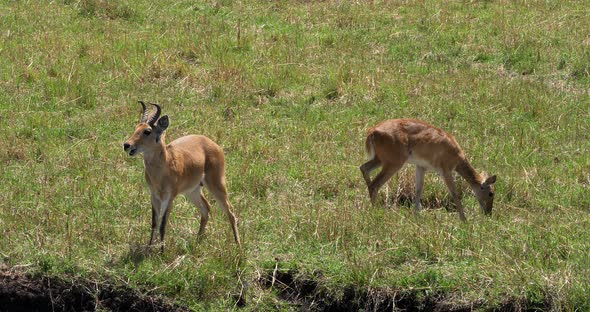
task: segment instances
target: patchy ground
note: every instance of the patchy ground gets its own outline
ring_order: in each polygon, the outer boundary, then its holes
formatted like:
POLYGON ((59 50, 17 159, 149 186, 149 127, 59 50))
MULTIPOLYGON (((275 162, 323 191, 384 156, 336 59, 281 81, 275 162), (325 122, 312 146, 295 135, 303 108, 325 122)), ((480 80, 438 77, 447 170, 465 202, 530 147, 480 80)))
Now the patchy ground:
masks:
POLYGON ((144 295, 132 289, 123 287, 97 283, 87 280, 74 280, 66 281, 62 279, 50 277, 37 277, 13 271, 0 271, 0 312, 25 311, 144 311, 188 311, 187 308, 172 304, 161 298, 144 295))
MULTIPOLYGON (((477 309, 491 311, 540 311, 551 310, 551 302, 532 303, 524 298, 508 298, 498 306, 490 306, 483 302, 475 302, 459 304, 453 303, 452 294, 422 290, 403 290, 361 289, 350 286, 343 288, 341 293, 337 296, 323 288, 317 281, 317 277, 302 278, 296 271, 283 271, 275 270, 262 277, 258 282, 264 288, 275 288, 278 292, 279 298, 286 301, 295 308, 305 311, 452 311, 472 311, 477 309)), ((190 311, 187 307, 177 305, 164 298, 145 295, 131 288, 79 279, 65 280, 60 278, 43 276, 35 276, 3 269, 0 273, 0 312, 29 311, 175 311, 190 311)))
POLYGON ((452 311, 457 312, 478 310, 491 311, 546 311, 551 310, 552 305, 550 301, 539 302, 530 302, 525 298, 508 298, 496 306, 491 306, 482 301, 458 304, 453 301, 452 294, 421 289, 405 290, 361 289, 351 286, 343 288, 341 294, 337 296, 331 294, 318 283, 315 278, 305 278, 298 276, 297 271, 280 271, 276 270, 261 278, 260 283, 264 287, 277 289, 281 299, 286 301, 295 306, 299 306, 302 311, 440 311, 452 311))

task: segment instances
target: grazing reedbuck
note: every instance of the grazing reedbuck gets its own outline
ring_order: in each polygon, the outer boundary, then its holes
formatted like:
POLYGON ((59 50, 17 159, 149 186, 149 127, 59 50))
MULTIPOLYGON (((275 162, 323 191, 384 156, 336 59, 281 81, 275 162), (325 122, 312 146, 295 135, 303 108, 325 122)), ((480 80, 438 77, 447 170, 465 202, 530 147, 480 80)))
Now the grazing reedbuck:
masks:
POLYGON ((452 135, 423 121, 412 119, 395 119, 385 121, 369 129, 365 145, 370 159, 360 167, 368 188, 370 199, 374 205, 378 191, 406 162, 416 165, 415 186, 415 208, 417 213, 420 209, 420 200, 422 193, 425 173, 428 169, 433 170, 441 175, 447 188, 452 196, 461 220, 466 221, 462 205, 453 180, 452 170, 457 171, 470 185, 481 207, 485 214, 491 214, 493 205, 494 195, 493 185, 496 180, 496 175, 486 178, 478 174, 466 158, 465 154, 452 135), (374 180, 370 180, 370 172, 382 165, 381 170, 374 180))
POLYGON ((152 104, 156 110, 151 116, 143 102, 139 101, 143 110, 141 118, 133 134, 123 145, 125 151, 131 156, 143 153, 145 169, 145 177, 151 193, 152 219, 151 238, 149 242, 149 248, 153 247, 159 228, 161 248, 162 252, 167 220, 171 210, 173 201, 177 195, 182 193, 196 206, 200 208, 201 216, 199 236, 203 234, 209 218, 210 205, 201 192, 204 185, 213 195, 229 219, 236 243, 240 246, 240 241, 235 217, 232 212, 226 189, 224 153, 220 147, 210 139, 201 135, 190 135, 179 138, 167 145, 164 141, 164 132, 169 125, 169 119, 167 115, 160 117, 161 109, 159 105, 152 104))

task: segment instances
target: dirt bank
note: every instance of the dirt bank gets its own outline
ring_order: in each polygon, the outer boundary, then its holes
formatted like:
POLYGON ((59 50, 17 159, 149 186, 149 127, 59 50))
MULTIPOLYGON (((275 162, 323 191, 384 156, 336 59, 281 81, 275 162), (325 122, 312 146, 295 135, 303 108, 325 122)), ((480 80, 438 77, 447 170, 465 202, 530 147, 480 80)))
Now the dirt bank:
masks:
POLYGON ((264 287, 277 289, 281 299, 299 307, 304 311, 440 311, 452 311, 456 312, 480 310, 487 311, 547 311, 552 310, 552 305, 549 299, 539 302, 532 302, 524 298, 506 298, 503 302, 494 305, 481 301, 457 303, 452 293, 447 293, 425 289, 396 290, 392 289, 364 289, 352 285, 346 286, 339 290, 339 294, 335 295, 323 287, 318 281, 322 277, 303 277, 293 270, 288 271, 271 271, 258 282, 264 287))
POLYGON ((76 279, 67 281, 63 279, 48 277, 38 277, 11 271, 0 271, 0 312, 27 311, 125 311, 189 311, 185 308, 168 302, 164 299, 145 295, 126 287, 114 286, 107 284, 100 284, 87 280, 76 279))
MULTIPOLYGON (((328 291, 321 283, 322 276, 305 277, 292 270, 288 271, 272 270, 257 281, 262 288, 275 288, 280 299, 285 301, 294 308, 304 311, 469 311, 477 310, 492 311, 548 311, 552 309, 551 301, 532 302, 524 298, 507 298, 502 303, 494 305, 482 301, 457 303, 453 298, 453 294, 423 289, 397 290, 389 289, 369 289, 357 287, 353 285, 343 285, 341 289, 328 291)), ((78 278, 67 279, 54 277, 36 276, 8 270, 0 270, 0 312, 29 311, 189 311, 188 308, 173 303, 172 299, 146 295, 128 287, 95 282, 78 278)), ((248 305, 242 297, 240 306, 248 305)))

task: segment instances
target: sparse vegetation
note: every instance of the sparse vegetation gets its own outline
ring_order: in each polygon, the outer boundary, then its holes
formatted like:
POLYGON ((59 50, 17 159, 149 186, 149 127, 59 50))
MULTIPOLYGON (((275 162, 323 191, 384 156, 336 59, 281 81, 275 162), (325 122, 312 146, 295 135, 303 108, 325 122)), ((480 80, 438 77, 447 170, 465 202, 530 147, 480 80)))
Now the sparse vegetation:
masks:
POLYGON ((512 2, 476 1, 357 2, 337 1, 142 1, 65 0, 61 1, 0 1, 0 204, 0 264, 36 275, 109 282, 163 297, 192 309, 232 309, 242 306, 244 310, 319 308, 338 301, 348 308, 379 307, 392 308, 391 298, 408 298, 424 309, 434 300, 448 308, 590 310, 590 156, 590 71, 590 8, 584 1, 540 1, 512 2), (178 198, 171 216, 165 253, 146 256, 141 252, 149 237, 150 209, 141 160, 126 156, 121 146, 139 118, 138 99, 160 103, 171 118, 167 141, 191 133, 205 134, 220 144, 226 152, 228 187, 238 220, 244 250, 237 250, 222 212, 215 203, 205 239, 198 241, 199 213, 185 198, 178 198), (366 129, 380 121, 396 117, 421 118, 454 134, 475 167, 498 175, 494 216, 484 218, 465 184, 463 201, 469 222, 459 223, 442 182, 433 174, 427 174, 422 204, 431 208, 417 217, 412 216, 413 167, 405 167, 381 194, 381 206, 371 208, 358 166, 365 160, 363 144, 366 129))

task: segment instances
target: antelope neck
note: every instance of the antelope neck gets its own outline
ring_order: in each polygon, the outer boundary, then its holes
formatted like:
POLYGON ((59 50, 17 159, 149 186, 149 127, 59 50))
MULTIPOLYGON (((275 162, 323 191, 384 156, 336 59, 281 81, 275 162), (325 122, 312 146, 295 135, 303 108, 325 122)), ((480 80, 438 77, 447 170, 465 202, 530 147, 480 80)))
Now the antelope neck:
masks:
POLYGON ((479 187, 481 184, 483 179, 482 178, 475 170, 471 164, 466 160, 463 160, 455 169, 470 185, 473 188, 479 187))
POLYGON ((168 158, 168 154, 165 143, 162 138, 157 146, 149 150, 144 151, 144 163, 146 168, 158 168, 163 166, 168 158))

